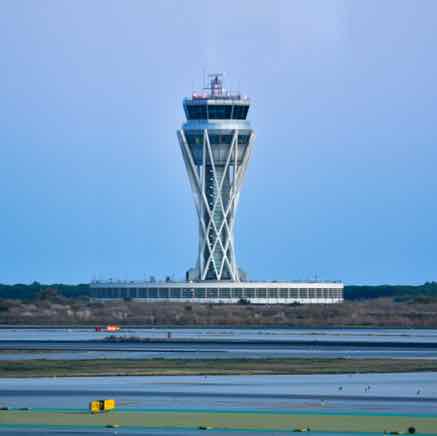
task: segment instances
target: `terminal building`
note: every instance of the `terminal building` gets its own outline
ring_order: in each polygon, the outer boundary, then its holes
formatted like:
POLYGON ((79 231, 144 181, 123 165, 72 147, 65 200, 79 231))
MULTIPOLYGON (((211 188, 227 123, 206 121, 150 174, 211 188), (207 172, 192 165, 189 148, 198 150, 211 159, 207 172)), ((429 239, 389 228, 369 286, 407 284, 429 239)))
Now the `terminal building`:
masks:
POLYGON ((186 272, 186 281, 180 282, 167 281, 163 282, 132 282, 96 281, 91 284, 93 297, 106 299, 127 298, 150 301, 177 301, 207 303, 235 303, 241 301, 264 304, 315 303, 337 303, 343 301, 343 284, 339 282, 253 282, 248 280, 245 272, 238 267, 235 254, 235 241, 234 237, 235 215, 241 188, 252 151, 255 135, 248 118, 251 101, 238 93, 228 92, 223 87, 222 74, 209 75, 210 81, 209 87, 199 92, 195 92, 183 101, 186 120, 177 134, 193 195, 198 218, 199 238, 197 261, 194 267, 186 272))

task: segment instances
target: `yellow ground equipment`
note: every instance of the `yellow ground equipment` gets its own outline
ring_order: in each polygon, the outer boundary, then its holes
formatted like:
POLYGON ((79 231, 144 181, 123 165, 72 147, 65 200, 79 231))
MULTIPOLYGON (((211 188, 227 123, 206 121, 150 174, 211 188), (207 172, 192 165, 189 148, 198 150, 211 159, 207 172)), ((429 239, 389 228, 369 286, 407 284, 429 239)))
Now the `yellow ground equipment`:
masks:
POLYGON ((112 410, 115 409, 116 405, 116 401, 112 399, 108 399, 104 400, 99 400, 91 401, 89 404, 89 409, 91 413, 96 414, 102 412, 107 412, 112 410))

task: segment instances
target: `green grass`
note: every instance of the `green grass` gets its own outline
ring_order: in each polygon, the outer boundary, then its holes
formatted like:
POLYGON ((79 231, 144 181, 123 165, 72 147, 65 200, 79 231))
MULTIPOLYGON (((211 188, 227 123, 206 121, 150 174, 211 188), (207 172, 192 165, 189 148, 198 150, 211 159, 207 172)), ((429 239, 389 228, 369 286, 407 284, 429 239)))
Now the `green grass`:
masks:
POLYGON ((60 411, 0 411, 0 426, 31 426, 58 426, 103 427, 107 425, 118 425, 122 428, 195 428, 202 426, 225 429, 266 430, 292 430, 300 428, 310 428, 310 430, 332 432, 336 431, 349 432, 378 432, 382 434, 384 430, 404 432, 412 425, 416 428, 417 433, 424 434, 436 434, 437 424, 437 417, 421 416, 366 415, 312 414, 291 413, 287 414, 246 412, 229 413, 225 412, 173 411, 126 411, 112 412, 108 414, 94 415, 79 410, 70 412, 60 411))
POLYGON ((333 359, 280 358, 274 359, 223 359, 219 360, 199 359, 104 359, 82 360, 50 360, 38 359, 34 360, 0 361, 0 377, 90 376, 129 375, 241 375, 264 374, 325 374, 348 373, 380 373, 403 372, 437 371, 437 360, 389 359, 345 359, 341 358, 333 359))

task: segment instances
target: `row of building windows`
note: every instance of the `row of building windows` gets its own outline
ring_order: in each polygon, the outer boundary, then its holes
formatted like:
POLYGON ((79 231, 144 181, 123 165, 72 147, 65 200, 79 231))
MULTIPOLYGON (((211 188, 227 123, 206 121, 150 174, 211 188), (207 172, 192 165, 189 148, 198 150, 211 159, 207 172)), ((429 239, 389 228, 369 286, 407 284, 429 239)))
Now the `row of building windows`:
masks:
MULTIPOLYGON (((209 141, 211 145, 223 144, 227 145, 231 145, 234 135, 232 134, 215 134, 209 133, 209 141)), ((190 146, 195 145, 199 145, 203 144, 203 135, 200 131, 199 133, 186 133, 185 135, 187 142, 190 146)), ((249 143, 250 135, 248 134, 238 134, 238 144, 242 145, 246 145, 249 143)))
POLYGON ((188 104, 186 107, 186 111, 187 119, 191 120, 212 119, 232 119, 245 120, 249 109, 249 105, 211 105, 201 104, 203 105, 195 104, 197 105, 188 104))
POLYGON ((136 298, 153 299, 157 298, 168 299, 204 299, 208 298, 215 299, 253 299, 257 298, 262 299, 336 299, 344 297, 342 289, 331 289, 327 288, 315 289, 308 289, 304 288, 296 289, 243 289, 233 288, 201 289, 179 288, 94 288, 93 296, 97 298, 136 298))

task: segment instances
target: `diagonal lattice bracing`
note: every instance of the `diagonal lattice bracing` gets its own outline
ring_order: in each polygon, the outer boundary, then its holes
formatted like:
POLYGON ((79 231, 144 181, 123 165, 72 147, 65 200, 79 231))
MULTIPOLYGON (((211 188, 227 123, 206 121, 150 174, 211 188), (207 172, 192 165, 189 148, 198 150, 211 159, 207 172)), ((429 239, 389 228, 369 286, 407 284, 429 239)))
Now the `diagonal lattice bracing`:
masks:
POLYGON ((240 277, 235 258, 234 232, 235 214, 241 186, 247 166, 254 137, 252 132, 247 144, 239 144, 239 132, 236 128, 232 133, 232 140, 228 143, 212 144, 209 129, 203 129, 201 138, 201 142, 195 146, 190 145, 183 130, 178 131, 179 139, 184 160, 189 177, 199 221, 199 253, 196 267, 198 279, 203 280, 228 280, 239 281, 240 277))

